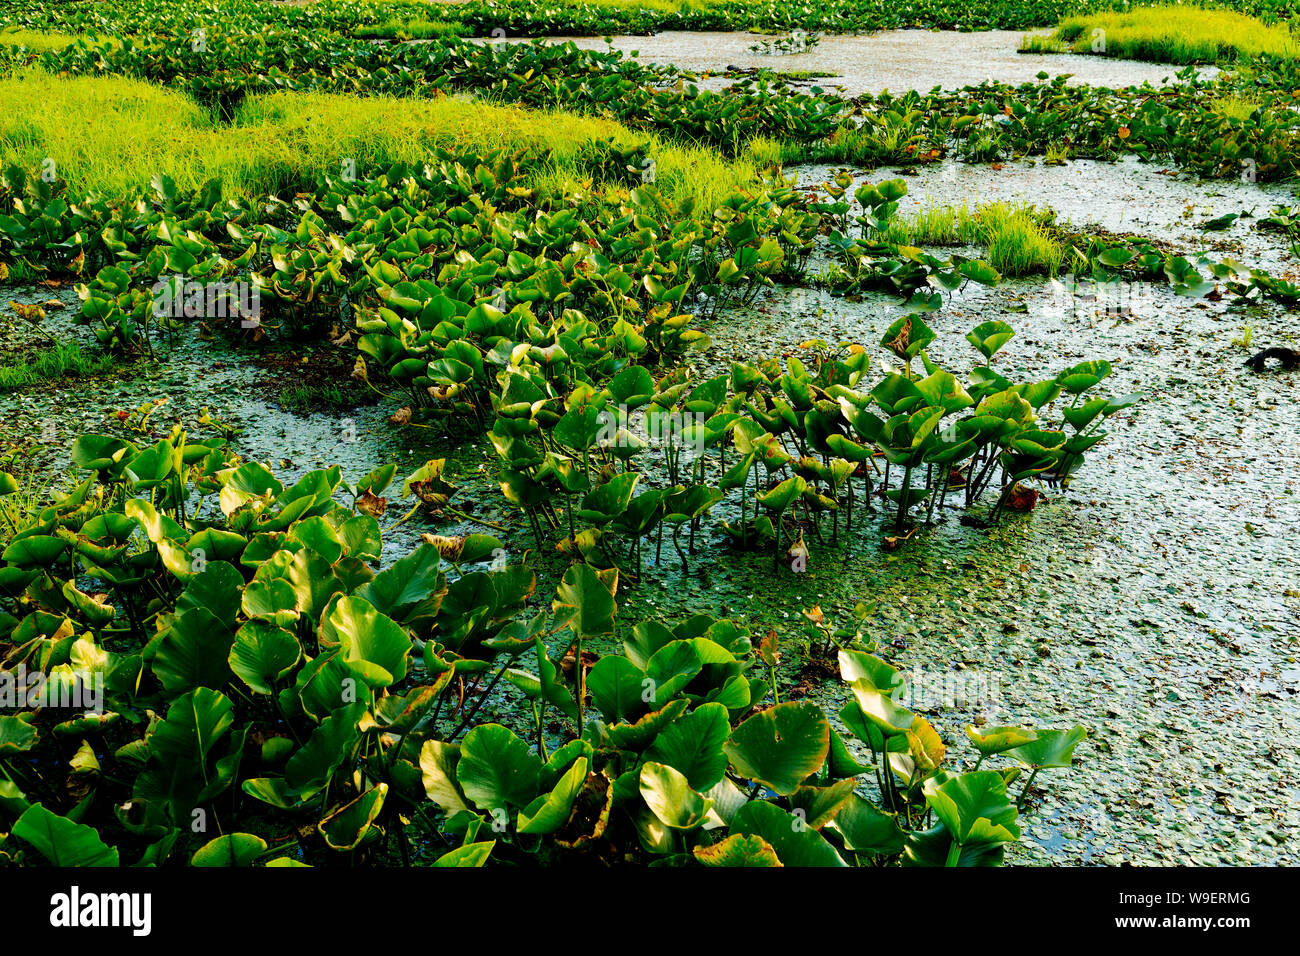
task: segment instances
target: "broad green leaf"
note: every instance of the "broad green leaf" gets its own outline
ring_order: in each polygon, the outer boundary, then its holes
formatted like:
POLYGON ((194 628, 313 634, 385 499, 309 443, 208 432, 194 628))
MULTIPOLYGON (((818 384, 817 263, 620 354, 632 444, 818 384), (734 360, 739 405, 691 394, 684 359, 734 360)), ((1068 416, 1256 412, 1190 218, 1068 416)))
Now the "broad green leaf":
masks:
POLYGON ((34 746, 38 738, 38 728, 32 724, 36 715, 30 712, 9 716, 0 716, 0 757, 10 756, 28 751, 34 746))
POLYGON ((973 726, 967 726, 965 732, 978 751, 985 757, 1010 750, 1034 740, 1037 735, 1035 731, 1012 727, 998 726, 985 729, 977 729, 973 726))
POLYGON ((733 816, 730 829, 732 834, 759 836, 773 848, 782 864, 788 866, 844 867, 848 865, 830 843, 817 831, 807 826, 803 820, 770 803, 754 799, 746 804, 733 816))
POLYGON ((676 720, 660 732, 646 752, 647 759, 667 765, 685 775, 691 788, 703 794, 724 778, 728 762, 723 746, 730 732, 727 707, 719 703, 706 703, 676 720))
POLYGON ((40 802, 30 806, 13 825, 11 833, 32 846, 53 865, 59 867, 115 867, 119 865, 118 850, 106 845, 93 827, 75 822, 48 810, 40 802))
POLYGON ((1080 725, 1067 730, 1039 730, 1034 739, 1006 751, 1010 755, 1033 767, 1062 768, 1071 766, 1075 748, 1087 737, 1086 729, 1080 725))
POLYGON ((551 791, 534 799, 518 816, 518 831, 522 834, 549 834, 559 829, 568 819, 574 803, 588 776, 589 760, 586 756, 578 758, 556 784, 551 791))
POLYGON ((248 867, 268 849, 268 844, 260 837, 254 834, 240 832, 223 836, 210 841, 193 854, 191 865, 199 867, 248 867))
POLYGON ((808 702, 785 702, 751 717, 737 727, 723 749, 739 774, 762 783, 783 796, 792 795, 806 778, 821 769, 826 759, 829 747, 829 725, 820 708, 808 702))
POLYGON ((902 852, 904 845, 904 833, 893 816, 885 813, 857 794, 853 794, 840 809, 831 825, 842 837, 847 848, 856 852, 892 856, 902 852))
POLYGON ((574 632, 585 638, 606 636, 613 633, 616 608, 617 572, 601 574, 586 563, 571 566, 565 573, 554 601, 555 627, 569 626, 574 632))
POLYGON ((342 852, 351 851, 363 843, 377 838, 382 833, 374 823, 383 808, 388 791, 388 784, 381 782, 338 809, 317 824, 317 831, 331 849, 342 852))
POLYGON ((686 776, 669 766, 651 761, 642 764, 639 780, 639 788, 642 797, 656 818, 670 829, 690 830, 700 826, 705 820, 713 802, 689 786, 686 776))
POLYGON ((256 693, 269 694, 273 692, 273 685, 287 676, 301 658, 301 647, 293 633, 268 621, 254 620, 244 624, 237 633, 229 655, 229 664, 232 671, 256 693))
POLYGON ((470 808, 456 778, 456 765, 460 758, 460 749, 458 745, 435 740, 426 740, 421 747, 419 761, 424 789, 430 799, 450 815, 470 808))
POLYGON ((779 867, 783 865, 778 858, 775 849, 760 836, 753 834, 737 834, 730 835, 722 842, 706 847, 695 847, 693 851, 695 857, 702 865, 714 867, 779 867))
POLYGON ((525 807, 536 798, 541 764, 529 745, 504 726, 493 723, 477 726, 465 736, 456 768, 457 781, 464 794, 481 810, 494 811, 525 807))
POLYGON ((992 770, 967 773, 941 781, 937 777, 926 780, 923 789, 927 804, 932 808, 940 821, 960 844, 1014 841, 1019 838, 1018 811, 1008 798, 1003 777, 992 770))
POLYGON ((645 693, 647 677, 641 669, 621 655, 605 655, 597 661, 588 674, 586 683, 594 704, 608 723, 614 723, 625 720, 635 720, 648 709, 648 703, 642 700, 645 693))
POLYGON ((322 620, 321 633, 322 647, 337 643, 341 647, 344 661, 359 673, 371 688, 377 690, 387 687, 405 677, 412 641, 406 630, 363 599, 338 595, 327 606, 322 620))
POLYGON ((467 844, 446 853, 433 862, 432 867, 481 867, 485 865, 492 850, 496 846, 496 841, 487 841, 467 844))

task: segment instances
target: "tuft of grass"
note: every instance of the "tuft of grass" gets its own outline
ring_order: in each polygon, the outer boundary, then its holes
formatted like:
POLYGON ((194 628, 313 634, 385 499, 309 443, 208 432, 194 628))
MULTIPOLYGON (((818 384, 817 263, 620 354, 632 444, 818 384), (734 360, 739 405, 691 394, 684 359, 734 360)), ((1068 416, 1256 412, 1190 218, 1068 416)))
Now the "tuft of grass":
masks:
POLYGON ((1211 105, 1211 110, 1215 113, 1230 119, 1246 121, 1262 106, 1259 100, 1238 94, 1232 94, 1215 100, 1211 105))
POLYGON ((359 395, 355 389, 342 387, 337 385, 319 385, 306 384, 287 386, 281 390, 277 398, 278 403, 284 411, 303 416, 321 412, 336 412, 350 410, 363 403, 365 396, 359 395))
POLYGON ((1064 258, 1064 248, 1052 233, 1053 214, 1041 212, 1031 205, 994 202, 971 209, 968 205, 948 206, 925 205, 914 213, 896 218, 879 238, 896 244, 921 247, 946 246, 970 246, 983 248, 989 264, 1004 276, 1015 277, 1036 274, 1056 275, 1064 258))
POLYGON ((1267 22, 1232 10, 1162 4, 1119 12, 1106 12, 1065 18, 1051 35, 1025 35, 1020 48, 1022 52, 1060 52, 1091 53, 1115 57, 1178 64, 1209 63, 1247 59, 1266 54, 1293 60, 1300 56, 1300 45, 1288 24, 1267 22))
POLYGON ((463 24, 440 20, 425 20, 405 21, 393 19, 381 23, 360 25, 351 30, 352 35, 359 38, 391 38, 400 40, 421 39, 430 39, 446 37, 471 36, 474 31, 463 24))
POLYGON ((362 176, 396 163, 418 165, 428 161, 435 147, 462 153, 484 153, 500 147, 519 154, 534 188, 554 190, 568 183, 599 194, 608 188, 582 172, 594 150, 641 148, 656 162, 658 187, 669 201, 714 205, 733 189, 754 184, 768 168, 779 163, 785 147, 770 140, 756 139, 732 161, 707 147, 675 143, 632 130, 609 118, 541 111, 444 95, 430 100, 285 92, 253 97, 241 104, 227 125, 182 93, 121 77, 54 77, 32 67, 0 81, 0 165, 36 169, 49 157, 55 159, 58 176, 77 190, 117 196, 146 193, 156 172, 166 172, 181 189, 195 189, 211 178, 221 178, 225 197, 246 199, 311 189, 325 175, 338 176, 349 159, 362 176))
POLYGON ((1039 34, 1025 34, 1022 38, 1018 52, 1027 53, 1052 54, 1063 54, 1071 52, 1070 46, 1057 33, 1047 35, 1039 34))
POLYGON ((0 470, 10 474, 18 485, 18 491, 0 497, 0 549, 4 548, 16 535, 38 524, 40 512, 48 506, 53 479, 30 468, 22 466, 23 450, 13 449, 0 458, 0 470))
POLYGON ((28 387, 52 383, 71 378, 83 379, 96 377, 112 373, 118 366, 111 355, 85 353, 79 345, 60 343, 13 362, 0 365, 0 393, 16 391, 28 387))
POLYGON ((1015 277, 1037 274, 1056 275, 1064 257, 1064 249, 1032 209, 1018 208, 1002 203, 995 203, 980 210, 989 264, 1004 276, 1015 277))
POLYGON ((1046 145, 1044 151, 1044 163, 1047 165, 1064 165, 1068 159, 1069 145, 1062 143, 1053 143, 1046 145))
POLYGON ((963 240, 963 225, 972 215, 965 204, 959 207, 935 205, 930 202, 928 195, 925 204, 915 212, 894 218, 883 233, 877 234, 882 240, 902 245, 924 247, 974 244, 963 240))
POLYGON ((1232 345, 1245 350, 1250 350, 1253 342, 1253 327, 1250 322, 1246 322, 1243 327, 1242 333, 1238 336, 1233 338, 1232 345))

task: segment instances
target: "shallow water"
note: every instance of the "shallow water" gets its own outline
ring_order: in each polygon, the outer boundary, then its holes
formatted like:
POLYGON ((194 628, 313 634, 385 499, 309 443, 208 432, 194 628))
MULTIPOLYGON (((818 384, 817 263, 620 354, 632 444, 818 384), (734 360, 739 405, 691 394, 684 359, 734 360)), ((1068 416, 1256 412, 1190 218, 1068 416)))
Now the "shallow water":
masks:
MULTIPOLYGON (((1250 212, 1255 219, 1266 216, 1274 205, 1295 205, 1297 193, 1292 185, 1228 179, 1206 182, 1156 163, 1143 163, 1130 155, 1116 162, 1081 160, 1053 166, 1038 160, 985 166, 948 162, 918 168, 915 175, 904 176, 910 192, 900 203, 900 215, 931 205, 970 206, 999 201, 1032 204, 1051 209, 1077 227, 1094 226, 1116 234, 1134 234, 1174 245, 1182 255, 1207 249, 1218 258, 1233 256, 1249 266, 1295 277, 1296 262, 1277 237, 1253 228, 1252 218, 1244 217, 1223 231, 1202 230, 1205 222, 1229 213, 1250 212)), ((802 172, 802 182, 825 181, 823 167, 810 167, 802 172)), ((867 178, 875 182, 898 174, 880 171, 867 178)))
MULTIPOLYGON (((1241 366, 1248 353, 1232 343, 1246 317, 1226 304, 1177 297, 1162 287, 1136 288, 1125 313, 1099 312, 1037 280, 966 289, 927 321, 939 336, 930 355, 958 373, 977 363, 962 335, 979 322, 1000 317, 1018 331, 994 363, 1009 378, 1041 379, 1085 358, 1106 358, 1116 369, 1102 387, 1107 394, 1143 393, 1139 406, 1111 420, 1110 437, 1092 452, 1071 488, 989 532, 959 526, 953 515, 894 554, 883 551, 875 527, 846 550, 815 551, 807 581, 768 590, 755 581, 768 564, 716 572, 747 590, 737 603, 757 623, 815 604, 878 602, 873 634, 936 705, 925 710, 955 757, 971 763, 962 727, 972 719, 1060 727, 1080 723, 1091 730, 1073 771, 1044 771, 1037 782, 1050 788, 1012 859, 1029 862, 1171 864, 1297 862, 1300 723, 1294 699, 1300 688, 1295 656, 1300 634, 1300 560, 1293 534, 1300 521, 1300 374, 1253 376, 1241 366)), ((1091 220, 1200 249, 1206 239, 1192 224, 1230 210, 1269 203, 1286 192, 1247 184, 1173 183, 1148 166, 1078 163, 1062 168, 1010 164, 1002 170, 943 168, 913 182, 912 204, 927 186, 935 201, 1020 197, 1048 203, 1078 222, 1091 220)), ((809 290, 779 290, 745 317, 737 315, 710 328, 721 358, 751 354, 757 338, 766 352, 792 352, 807 337, 875 343, 899 312, 894 302, 871 295, 856 303, 809 290)), ((1247 264, 1272 263, 1294 276, 1297 264, 1275 236, 1253 230, 1246 221, 1219 238, 1247 264)), ((1294 320, 1277 306, 1250 310, 1256 347, 1295 343, 1294 320)), ((811 693, 837 711, 846 695, 830 683, 811 693)), ((824 180, 826 169, 805 169, 800 182, 824 180)))
MULTIPOLYGON (((573 42, 581 48, 596 50, 614 49, 639 56, 645 62, 676 67, 696 73, 763 68, 781 71, 824 71, 835 75, 798 83, 800 87, 817 86, 851 97, 888 90, 898 93, 914 90, 925 93, 936 87, 955 89, 987 79, 1016 85, 1032 81, 1041 70, 1053 75, 1071 74, 1070 84, 1119 87, 1172 80, 1179 67, 1074 54, 1018 54, 1022 31, 953 32, 949 31, 897 30, 864 35, 823 35, 818 45, 807 52, 787 55, 765 55, 752 52, 749 47, 775 36, 737 32, 700 33, 666 32, 650 36, 619 36, 608 45, 604 38, 546 38, 548 42, 573 42)), ((699 85, 717 89, 733 81, 715 75, 699 85)))

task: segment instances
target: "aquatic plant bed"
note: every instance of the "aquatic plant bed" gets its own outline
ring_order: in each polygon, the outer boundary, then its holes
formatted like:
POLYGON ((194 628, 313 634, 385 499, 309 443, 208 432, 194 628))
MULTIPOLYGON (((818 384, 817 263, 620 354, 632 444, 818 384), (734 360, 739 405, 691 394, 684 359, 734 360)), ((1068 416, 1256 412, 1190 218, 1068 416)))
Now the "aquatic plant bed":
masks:
POLYGON ((1300 85, 1283 9, 1250 7, 1250 32, 1225 13, 1111 12, 1084 4, 918 5, 907 18, 846 0, 792 23, 781 7, 742 3, 448 4, 154 0, 53 6, 2 0, 0 21, 0 866, 302 867, 1227 865, 1296 864, 1300 611, 1300 414, 1295 316, 1300 302, 1300 204, 1295 194, 1300 85), (1092 17, 1116 33, 1109 49, 1080 47, 1092 17), (1191 45, 1147 42, 1156 19, 1191 45))

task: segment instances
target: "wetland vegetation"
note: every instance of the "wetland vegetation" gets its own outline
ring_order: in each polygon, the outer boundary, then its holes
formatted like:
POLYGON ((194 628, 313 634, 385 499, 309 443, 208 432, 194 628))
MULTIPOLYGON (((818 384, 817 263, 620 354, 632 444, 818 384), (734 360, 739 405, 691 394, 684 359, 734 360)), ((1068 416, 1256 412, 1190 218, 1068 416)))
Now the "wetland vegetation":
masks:
POLYGON ((1007 863, 1294 862, 1299 582, 1289 531, 1300 517, 1294 365, 1246 364, 1260 348, 1294 349, 1300 250, 1300 75, 1288 5, 1138 6, 1068 0, 777 3, 758 0, 588 0, 431 3, 409 0, 0 0, 0 866, 410 866, 989 866, 1007 863), (893 30, 921 49, 942 31, 1007 31, 1007 48, 1066 64, 1020 84, 972 73, 962 87, 849 88, 851 61, 893 30), (665 33, 695 58, 724 32, 767 65, 693 68, 568 39, 665 33), (1070 64, 1092 57, 1170 64, 1164 82, 1101 86, 1069 81, 1070 64), (1247 760, 1224 742, 1230 717, 1249 738, 1247 760))

